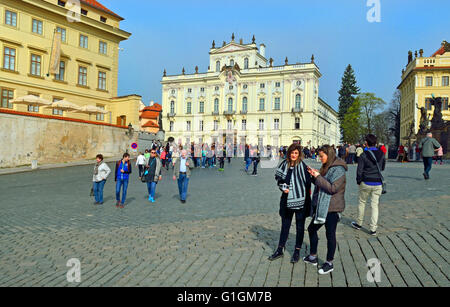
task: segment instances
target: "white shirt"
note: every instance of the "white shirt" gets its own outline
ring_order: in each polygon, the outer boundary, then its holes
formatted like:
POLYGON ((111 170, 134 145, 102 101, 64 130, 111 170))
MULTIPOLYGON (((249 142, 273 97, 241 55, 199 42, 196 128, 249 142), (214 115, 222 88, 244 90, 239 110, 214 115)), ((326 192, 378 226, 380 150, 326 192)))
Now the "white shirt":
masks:
POLYGON ((146 163, 146 159, 144 155, 139 155, 137 158, 136 166, 137 165, 145 165, 146 163))
POLYGON ((184 158, 180 157, 180 172, 186 173, 186 166, 187 158, 184 158))

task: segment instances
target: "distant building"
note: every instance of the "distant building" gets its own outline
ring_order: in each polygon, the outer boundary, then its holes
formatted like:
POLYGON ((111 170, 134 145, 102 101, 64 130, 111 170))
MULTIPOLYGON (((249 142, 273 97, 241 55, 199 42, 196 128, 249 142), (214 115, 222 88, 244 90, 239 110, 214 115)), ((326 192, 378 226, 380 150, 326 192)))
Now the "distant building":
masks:
POLYGON ((431 120, 433 113, 433 107, 430 102, 432 95, 443 98, 442 111, 444 120, 450 120, 450 111, 449 107, 450 87, 449 83, 450 73, 450 43, 443 41, 440 48, 430 57, 423 57, 423 50, 413 55, 412 50, 408 54, 408 63, 406 67, 402 72, 402 80, 398 88, 401 92, 401 140, 406 140, 410 133, 411 123, 414 123, 414 133, 418 133, 421 117, 421 111, 415 106, 425 107, 431 120))
POLYGON ((150 106, 141 105, 140 116, 140 121, 141 131, 157 134, 160 130, 160 126, 162 107, 160 104, 152 102, 150 106))
POLYGON ((0 108, 16 111, 75 118, 126 126, 131 123, 135 129, 139 131, 139 104, 142 96, 134 95, 118 97, 119 44, 132 34, 120 29, 120 22, 124 19, 95 0, 80 0, 81 6, 78 10, 80 21, 70 22, 67 15, 71 15, 72 3, 65 0, 42 0, 36 1, 14 0, 2 0, 0 4, 0 47, 1 51, 0 86, 1 97, 0 108), (91 105, 106 110, 106 114, 91 115, 29 105, 18 105, 10 103, 11 99, 33 94, 49 101, 66 100, 80 106, 91 105), (60 61, 56 63, 58 74, 49 74, 51 58, 55 52, 54 37, 61 35, 61 44, 60 61))
POLYGON ((289 63, 287 57, 284 61, 284 65, 274 66, 273 59, 266 58, 266 47, 263 43, 258 47, 253 36, 252 43, 236 42, 233 35, 231 42, 216 46, 214 41, 209 53, 209 66, 207 72, 201 73, 195 67, 195 73, 186 74, 184 67, 181 74, 168 76, 165 71, 161 82, 162 86, 163 123, 166 139, 173 137, 176 141, 184 144, 192 142, 199 143, 228 142, 278 146, 291 144, 295 142, 311 146, 316 146, 331 142, 330 133, 335 128, 331 128, 337 121, 337 114, 319 98, 319 80, 322 75, 312 56, 310 63, 289 63))

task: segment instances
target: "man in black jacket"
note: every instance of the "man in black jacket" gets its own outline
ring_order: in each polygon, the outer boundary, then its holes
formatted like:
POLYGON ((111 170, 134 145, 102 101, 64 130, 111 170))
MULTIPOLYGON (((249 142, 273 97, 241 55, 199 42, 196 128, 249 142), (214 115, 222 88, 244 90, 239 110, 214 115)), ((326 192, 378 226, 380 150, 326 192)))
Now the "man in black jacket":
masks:
POLYGON ((361 225, 363 224, 365 207, 369 197, 371 197, 371 211, 370 234, 374 236, 376 235, 378 219, 378 211, 379 199, 382 194, 382 176, 379 170, 384 171, 386 163, 385 155, 376 147, 377 141, 376 136, 370 134, 366 136, 367 149, 361 154, 358 162, 357 175, 357 183, 359 186, 359 197, 358 220, 357 222, 352 222, 352 227, 358 230, 361 229, 361 225))

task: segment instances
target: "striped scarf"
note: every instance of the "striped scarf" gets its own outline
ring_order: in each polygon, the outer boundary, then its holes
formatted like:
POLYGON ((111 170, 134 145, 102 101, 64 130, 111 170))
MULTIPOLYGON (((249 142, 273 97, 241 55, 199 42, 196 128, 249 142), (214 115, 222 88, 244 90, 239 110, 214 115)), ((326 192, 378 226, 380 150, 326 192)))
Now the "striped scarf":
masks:
MULTIPOLYGON (((292 209, 299 209, 304 207, 306 198, 306 180, 304 176, 304 171, 303 162, 301 162, 293 169, 289 186, 289 192, 287 202, 287 208, 292 209)), ((290 167, 287 159, 280 163, 276 172, 275 178, 279 184, 280 189, 281 191, 281 184, 285 183, 286 177, 290 167)))

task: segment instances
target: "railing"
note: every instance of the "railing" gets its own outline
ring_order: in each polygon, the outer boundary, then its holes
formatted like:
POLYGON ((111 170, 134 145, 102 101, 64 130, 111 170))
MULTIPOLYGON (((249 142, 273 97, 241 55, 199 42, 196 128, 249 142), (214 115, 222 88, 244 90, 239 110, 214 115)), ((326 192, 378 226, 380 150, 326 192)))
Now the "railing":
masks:
POLYGON ((213 116, 217 116, 220 115, 219 111, 213 111, 212 114, 213 116))
POLYGON ((245 115, 249 112, 246 110, 241 110, 240 113, 241 115, 245 115))
POLYGON ((233 115, 237 112, 233 111, 224 111, 224 115, 227 116, 233 115))
POLYGON ((299 113, 303 112, 303 108, 292 108, 292 113, 299 113))
POLYGON ((167 117, 175 117, 176 115, 176 113, 167 113, 167 117))

